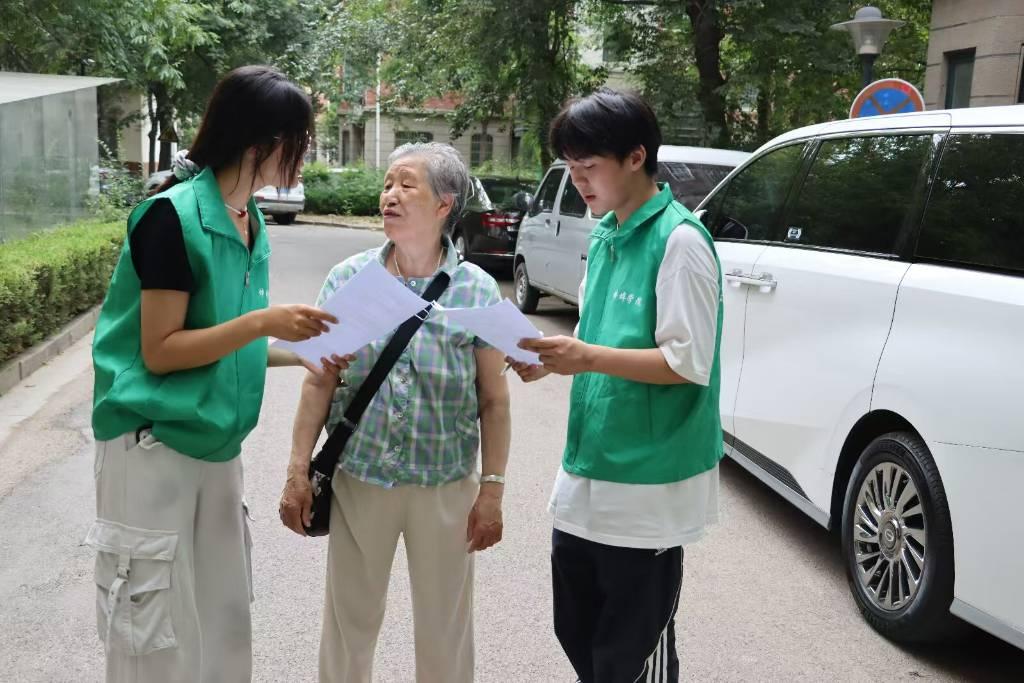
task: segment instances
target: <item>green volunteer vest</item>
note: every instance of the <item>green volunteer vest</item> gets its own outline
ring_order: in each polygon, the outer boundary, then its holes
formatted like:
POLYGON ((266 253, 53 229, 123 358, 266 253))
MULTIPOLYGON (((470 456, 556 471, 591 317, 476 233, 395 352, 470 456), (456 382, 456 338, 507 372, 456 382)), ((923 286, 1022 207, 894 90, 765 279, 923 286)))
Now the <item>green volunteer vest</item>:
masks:
MULTIPOLYGON (((131 260, 130 239, 126 239, 97 323, 93 347, 95 376, 92 424, 96 440, 109 440, 151 424, 154 437, 178 452, 205 461, 227 461, 239 455, 241 442, 257 423, 263 395, 267 358, 267 339, 259 339, 210 365, 160 376, 149 373, 142 359, 140 336, 140 282, 131 260)), ((259 224, 251 253, 240 238, 227 213, 212 169, 203 170, 199 175, 145 201, 135 208, 128 219, 128 236, 154 200, 163 196, 171 201, 181 221, 184 243, 196 286, 189 299, 185 329, 209 328, 268 305, 269 289, 269 247, 264 219, 252 200, 248 208, 259 224)))
MULTIPOLYGON (((635 382, 599 373, 577 374, 572 383, 567 440, 562 466, 568 473, 593 479, 632 484, 660 484, 678 482, 712 469, 724 454, 719 409, 719 347, 722 323, 722 310, 720 297, 715 357, 708 386, 685 384, 662 386, 635 382)), ((583 305, 578 337, 587 343, 623 349, 656 349, 656 282, 669 234, 683 222, 697 229, 715 252, 712 238, 694 216, 673 197, 667 185, 619 227, 614 213, 609 213, 592 232, 583 305)))

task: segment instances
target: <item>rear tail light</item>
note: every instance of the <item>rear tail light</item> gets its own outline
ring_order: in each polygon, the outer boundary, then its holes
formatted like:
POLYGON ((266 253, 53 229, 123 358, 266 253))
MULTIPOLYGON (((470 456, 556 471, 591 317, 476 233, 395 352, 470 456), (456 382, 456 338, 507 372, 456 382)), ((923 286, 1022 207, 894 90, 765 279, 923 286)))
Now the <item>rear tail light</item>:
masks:
POLYGON ((502 237, 510 232, 514 231, 518 224, 520 217, 518 213, 502 212, 491 211, 482 214, 482 226, 489 236, 494 237, 502 237))

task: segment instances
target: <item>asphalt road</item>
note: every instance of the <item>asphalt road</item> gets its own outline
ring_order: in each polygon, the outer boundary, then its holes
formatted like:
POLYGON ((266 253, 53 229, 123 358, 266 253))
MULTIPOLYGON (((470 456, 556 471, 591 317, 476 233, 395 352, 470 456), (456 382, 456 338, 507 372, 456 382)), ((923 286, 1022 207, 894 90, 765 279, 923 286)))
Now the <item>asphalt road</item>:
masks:
MULTIPOLYGON (((1024 680, 1024 653, 980 632, 956 644, 908 649, 884 641, 861 620, 849 595, 835 539, 728 460, 722 466, 722 521, 704 541, 687 549, 683 597, 679 614, 680 652, 685 681, 1024 680)), ((102 651, 96 637, 91 553, 79 544, 93 515, 92 446, 88 426, 91 389, 87 339, 0 401, 0 422, 16 423, 0 447, 0 681, 96 681, 102 679, 102 651)), ((549 487, 559 462, 567 410, 568 380, 555 377, 527 387, 512 378, 513 445, 505 507, 506 540, 478 558, 476 603, 478 682, 569 682, 575 679, 552 633, 548 550, 551 524, 545 509, 549 487)), ((280 526, 275 511, 284 473, 301 369, 270 371, 261 422, 244 446, 247 496, 255 517, 254 681, 314 681, 322 610, 325 540, 299 538, 280 526)), ((312 301, 329 267, 349 255, 380 243, 381 233, 309 226, 273 227, 272 295, 275 303, 312 301)), ((404 555, 400 552, 393 573, 387 614, 376 657, 379 682, 413 681, 411 604, 404 555)), ((570 333, 576 321, 573 308, 545 300, 534 324, 547 333, 570 333)), ((510 293, 508 277, 501 284, 510 293)))

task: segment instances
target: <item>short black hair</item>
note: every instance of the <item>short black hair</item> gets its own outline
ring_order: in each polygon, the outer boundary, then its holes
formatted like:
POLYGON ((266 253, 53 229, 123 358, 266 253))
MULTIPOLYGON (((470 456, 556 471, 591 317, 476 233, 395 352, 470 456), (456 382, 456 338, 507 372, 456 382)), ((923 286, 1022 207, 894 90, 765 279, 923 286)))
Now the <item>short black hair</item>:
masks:
POLYGON ((652 177, 657 173, 657 156, 662 138, 656 116, 648 103, 636 93, 618 91, 603 87, 588 96, 570 101, 553 120, 549 132, 549 145, 557 157, 569 160, 597 156, 612 156, 621 162, 633 151, 642 145, 646 151, 645 171, 652 177))

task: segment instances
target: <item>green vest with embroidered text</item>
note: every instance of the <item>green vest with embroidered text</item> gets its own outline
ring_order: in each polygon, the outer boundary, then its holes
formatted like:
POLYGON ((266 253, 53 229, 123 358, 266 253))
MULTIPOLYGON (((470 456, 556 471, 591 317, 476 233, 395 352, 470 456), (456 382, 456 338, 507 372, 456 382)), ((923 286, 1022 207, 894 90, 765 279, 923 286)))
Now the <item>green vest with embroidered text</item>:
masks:
MULTIPOLYGON (((130 255, 130 239, 126 239, 97 323, 93 347, 95 376, 92 424, 96 440, 103 442, 151 424, 154 437, 184 455, 208 461, 227 461, 239 454, 242 440, 256 425, 263 397, 267 358, 267 339, 259 339, 209 365, 159 376, 148 372, 141 353, 141 286, 130 255)), ((180 220, 187 255, 194 282, 186 313, 184 329, 202 329, 224 323, 251 311, 266 308, 269 297, 269 244, 262 215, 251 200, 248 207, 258 226, 251 252, 240 238, 227 213, 213 171, 208 168, 192 179, 178 184, 135 207, 128 221, 128 238, 154 199, 169 198, 180 220)))
MULTIPOLYGON (((693 384, 657 385, 635 382, 599 373, 577 374, 572 383, 567 441, 562 464, 567 473, 594 479, 631 484, 663 484, 681 481, 712 469, 722 457, 723 447, 719 407, 719 350, 722 322, 722 307, 720 294, 714 359, 708 386, 693 384)), ((657 300, 656 283, 669 235, 685 222, 683 229, 697 229, 715 254, 713 239, 694 216, 673 198, 667 185, 618 227, 615 213, 608 213, 592 233, 587 265, 587 277, 578 335, 586 343, 623 349, 656 349, 657 300)))

